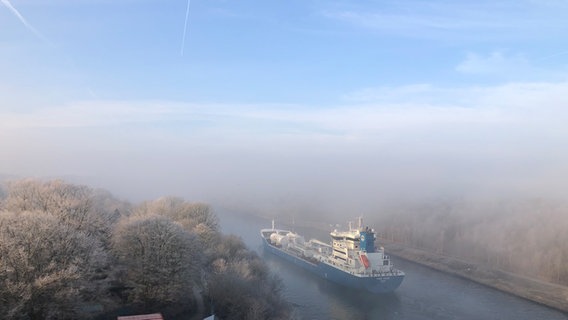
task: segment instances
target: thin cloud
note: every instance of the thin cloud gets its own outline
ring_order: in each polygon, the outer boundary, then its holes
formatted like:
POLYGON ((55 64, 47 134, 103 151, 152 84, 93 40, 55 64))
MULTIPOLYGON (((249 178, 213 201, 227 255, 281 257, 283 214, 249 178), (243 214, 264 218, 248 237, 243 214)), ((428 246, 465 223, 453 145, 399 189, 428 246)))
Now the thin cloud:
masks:
POLYGON ((434 30, 458 30, 477 29, 481 28, 486 29, 503 27, 502 23, 494 21, 485 21, 469 19, 459 20, 451 17, 439 16, 431 16, 416 14, 398 14, 392 13, 388 14, 380 13, 367 13, 351 11, 343 11, 345 12, 325 13, 327 17, 339 19, 368 28, 386 30, 413 30, 423 28, 434 30))
POLYGON ((41 40, 49 44, 51 44, 51 42, 36 29, 29 23, 15 7, 11 4, 9 0, 0 0, 4 6, 10 10, 22 23, 25 27, 35 35, 41 40))
POLYGON ((515 79, 515 81, 545 79, 565 79, 568 74, 566 68, 557 68, 553 70, 549 69, 540 68, 537 63, 543 59, 534 59, 530 60, 526 55, 519 53, 510 53, 503 51, 494 51, 487 55, 471 52, 468 53, 463 61, 456 66, 455 70, 466 75, 485 76, 489 76, 500 79, 515 79))
POLYGON ((85 127, 119 127, 125 125, 142 126, 165 124, 164 129, 176 123, 193 132, 212 130, 217 130, 220 134, 237 132, 241 134, 254 136, 261 132, 267 135, 327 135, 360 136, 381 134, 384 130, 426 127, 434 128, 441 124, 460 126, 464 124, 491 124, 515 122, 530 122, 537 119, 554 123, 568 115, 564 107, 568 102, 565 94, 568 90, 568 82, 529 82, 525 83, 511 83, 497 86, 441 87, 424 84, 390 87, 367 88, 349 94, 352 99, 339 106, 324 108, 311 108, 307 106, 285 105, 245 105, 180 103, 168 101, 105 101, 97 100, 81 102, 58 108, 40 109, 26 113, 6 112, 0 113, 0 128, 36 128, 55 127, 62 128, 85 127))
POLYGON ((517 74, 518 70, 530 68, 530 64, 527 58, 520 54, 509 56, 500 51, 495 51, 487 56, 483 56, 475 53, 468 53, 466 59, 457 66, 456 70, 463 73, 472 74, 509 74, 513 73, 517 74))
POLYGON ((345 8, 324 9, 320 12, 324 17, 376 32, 398 35, 416 38, 432 38, 436 39, 449 38, 456 40, 473 40, 478 39, 483 41, 500 39, 504 37, 508 39, 555 37, 564 34, 567 28, 563 17, 558 13, 563 11, 551 6, 527 2, 478 2, 474 3, 435 1, 425 2, 418 1, 401 3, 388 1, 375 8, 358 9, 356 5, 345 8))

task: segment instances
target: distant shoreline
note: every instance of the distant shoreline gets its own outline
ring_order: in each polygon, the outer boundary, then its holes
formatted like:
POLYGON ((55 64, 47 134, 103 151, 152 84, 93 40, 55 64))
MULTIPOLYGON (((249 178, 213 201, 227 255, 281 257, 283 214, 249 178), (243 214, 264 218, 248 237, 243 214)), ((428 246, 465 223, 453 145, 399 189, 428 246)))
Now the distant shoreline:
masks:
POLYGON ((385 247, 385 251, 389 254, 409 261, 423 265, 442 272, 464 278, 507 293, 568 313, 568 287, 541 281, 494 269, 484 268, 476 264, 450 257, 432 253, 421 250, 408 247, 399 243, 395 243, 384 239, 379 239, 380 243, 385 247))

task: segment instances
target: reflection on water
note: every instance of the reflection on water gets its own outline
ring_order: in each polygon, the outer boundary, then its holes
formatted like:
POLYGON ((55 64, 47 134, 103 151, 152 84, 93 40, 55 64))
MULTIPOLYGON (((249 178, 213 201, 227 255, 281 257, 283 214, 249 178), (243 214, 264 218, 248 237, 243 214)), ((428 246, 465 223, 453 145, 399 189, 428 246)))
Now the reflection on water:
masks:
POLYGON ((331 318, 336 319, 395 319, 400 313, 400 300, 396 293, 382 294, 376 295, 350 289, 346 289, 332 283, 322 283, 321 290, 328 293, 330 312, 331 318))
MULTIPOLYGON (((325 280, 289 262, 262 250, 259 230, 270 226, 270 221, 256 217, 238 216, 221 212, 219 215, 223 232, 235 234, 241 237, 250 249, 257 250, 268 264, 271 270, 281 278, 285 287, 283 291, 284 295, 295 307, 298 319, 379 319, 386 320, 395 319, 402 320, 429 319, 436 320, 521 319, 568 320, 568 315, 560 312, 484 286, 470 281, 445 274, 408 261, 393 258, 393 263, 407 274, 402 284, 393 294, 375 295, 346 288, 325 280)), ((313 236, 325 241, 321 231, 295 227, 296 231, 309 237, 313 236)))
POLYGON ((396 292, 378 295, 347 288, 325 280, 303 269, 268 252, 263 252, 262 256, 272 270, 280 276, 286 286, 285 295, 299 310, 298 314, 304 319, 396 319, 399 314, 400 300, 396 292))

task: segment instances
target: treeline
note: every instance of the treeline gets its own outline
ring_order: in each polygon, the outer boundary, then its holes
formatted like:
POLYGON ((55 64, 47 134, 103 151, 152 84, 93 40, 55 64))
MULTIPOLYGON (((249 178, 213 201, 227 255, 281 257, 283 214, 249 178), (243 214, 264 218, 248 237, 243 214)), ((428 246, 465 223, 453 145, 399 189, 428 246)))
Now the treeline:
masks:
POLYGON ((459 258, 489 267, 523 275, 553 283, 568 285, 568 203, 542 199, 524 200, 504 199, 489 201, 491 200, 442 200, 409 205, 392 205, 384 210, 387 213, 376 220, 380 237, 422 249, 459 258))
POLYGON ((184 317, 203 318, 212 310, 223 319, 289 319, 291 309, 281 296, 281 282, 272 276, 263 262, 256 254, 248 250, 240 238, 222 235, 219 231, 218 219, 209 206, 201 203, 190 203, 178 198, 169 197, 143 203, 135 206, 115 198, 106 191, 55 181, 20 180, 6 183, 0 193, 0 315, 10 319, 58 319, 111 318, 120 314, 161 312, 168 318, 184 317))

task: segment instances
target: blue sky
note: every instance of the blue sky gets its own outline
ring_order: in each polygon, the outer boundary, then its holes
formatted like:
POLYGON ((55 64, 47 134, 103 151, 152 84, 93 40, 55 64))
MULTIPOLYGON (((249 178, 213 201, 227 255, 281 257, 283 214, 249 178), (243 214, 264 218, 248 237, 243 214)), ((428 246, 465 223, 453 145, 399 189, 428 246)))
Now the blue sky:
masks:
POLYGON ((278 194, 306 195, 302 186, 313 190, 327 184, 314 198, 346 193, 338 184, 367 195, 395 184, 402 190, 422 188, 432 193, 458 189, 470 192, 495 188, 506 191, 515 186, 531 193, 545 193, 565 186, 556 177, 568 171, 564 146, 567 136, 568 48, 563 40, 568 32, 568 1, 461 1, 191 1, 184 39, 187 1, 119 0, 70 1, 0 0, 0 147, 5 155, 0 161, 0 173, 21 176, 86 176, 99 185, 131 197, 135 192, 153 197, 163 191, 210 199, 214 189, 223 198, 239 189, 257 195, 266 193, 266 185, 274 186, 274 193, 265 197, 278 198, 278 194), (140 181, 142 173, 152 178, 155 187, 134 191, 124 180, 140 181))

